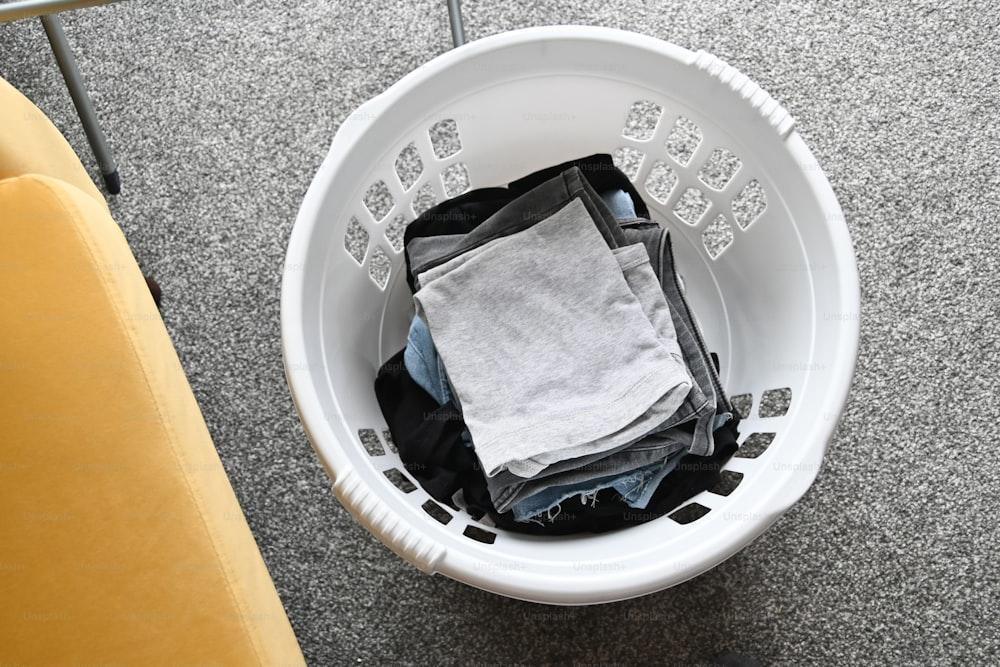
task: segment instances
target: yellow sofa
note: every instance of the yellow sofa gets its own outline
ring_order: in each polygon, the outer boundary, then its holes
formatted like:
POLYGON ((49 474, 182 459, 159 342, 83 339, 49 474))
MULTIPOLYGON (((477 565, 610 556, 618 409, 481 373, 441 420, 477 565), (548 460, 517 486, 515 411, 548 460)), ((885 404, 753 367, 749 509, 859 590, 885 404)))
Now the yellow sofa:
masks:
POLYGON ((147 664, 296 665, 304 662, 281 603, 220 462, 176 354, 141 273, 105 203, 66 141, 38 109, 0 78, 0 664, 147 664))

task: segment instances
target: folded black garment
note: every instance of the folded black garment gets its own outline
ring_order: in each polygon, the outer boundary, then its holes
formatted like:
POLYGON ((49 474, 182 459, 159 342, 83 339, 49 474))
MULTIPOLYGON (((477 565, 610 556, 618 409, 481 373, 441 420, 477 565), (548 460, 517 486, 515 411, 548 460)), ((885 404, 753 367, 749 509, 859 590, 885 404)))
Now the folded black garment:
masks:
POLYGON ((454 508, 453 497, 462 490, 466 511, 476 520, 488 514, 497 527, 514 532, 537 535, 564 535, 576 533, 599 533, 639 524, 664 516, 700 492, 713 488, 720 480, 722 467, 737 450, 739 418, 735 417, 715 432, 715 451, 710 457, 686 455, 660 484, 647 507, 641 510, 629 507, 612 488, 599 491, 592 504, 575 504, 573 498, 563 502, 561 512, 550 521, 542 523, 515 521, 512 512, 497 513, 492 504, 483 473, 473 449, 465 445, 461 436, 465 426, 460 413, 452 403, 441 406, 408 375, 401 350, 380 368, 375 383, 376 396, 404 466, 430 495, 438 501, 454 508))
MULTIPOLYGON (((463 443, 462 436, 465 426, 461 414, 452 402, 441 405, 411 378, 405 367, 402 350, 392 357, 380 368, 375 381, 375 394, 404 466, 433 498, 453 507, 452 498, 457 491, 462 490, 466 498, 489 498, 485 480, 474 450, 463 443)), ((476 520, 494 508, 491 503, 484 506, 471 506, 466 509, 476 520)))
MULTIPOLYGON (((614 164, 612 157, 606 154, 595 154, 541 170, 511 183, 506 187, 483 188, 470 191, 441 203, 427 210, 406 227, 404 234, 404 249, 415 238, 455 234, 467 234, 513 200, 573 167, 578 168, 587 182, 599 194, 615 190, 624 191, 630 196, 637 216, 646 219, 650 218, 648 208, 631 182, 614 164)), ((412 275, 409 254, 404 252, 408 284, 412 292, 416 291, 415 279, 412 275)))

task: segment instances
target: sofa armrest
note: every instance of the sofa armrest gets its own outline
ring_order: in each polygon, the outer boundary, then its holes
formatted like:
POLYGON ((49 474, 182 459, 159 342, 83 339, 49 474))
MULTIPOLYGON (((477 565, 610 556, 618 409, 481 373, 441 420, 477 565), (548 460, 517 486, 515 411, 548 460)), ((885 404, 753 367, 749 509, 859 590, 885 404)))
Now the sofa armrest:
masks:
POLYGON ((102 203, 75 187, 42 175, 0 180, 0 532, 0 663, 302 664, 302 657, 273 584, 227 478, 164 325, 123 236, 102 203))

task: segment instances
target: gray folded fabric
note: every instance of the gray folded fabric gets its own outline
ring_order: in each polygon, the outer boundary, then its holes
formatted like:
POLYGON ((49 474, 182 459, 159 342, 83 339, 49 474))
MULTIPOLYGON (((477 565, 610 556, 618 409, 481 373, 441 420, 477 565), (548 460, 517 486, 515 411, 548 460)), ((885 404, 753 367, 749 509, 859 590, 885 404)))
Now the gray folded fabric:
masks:
POLYGON ((488 477, 505 470, 529 478, 555 462, 610 451, 655 430, 679 408, 693 387, 675 338, 671 350, 660 338, 599 229, 584 198, 570 195, 564 183, 556 183, 556 197, 537 196, 555 204, 537 216, 534 196, 552 181, 513 202, 465 237, 458 248, 417 271, 421 287, 414 296, 418 311, 426 320, 460 402, 479 458, 488 477), (499 216, 519 229, 506 235, 507 227, 493 220, 499 216))
MULTIPOLYGON (((504 208, 470 233, 412 239, 407 247, 415 277, 419 280, 418 272, 426 270, 485 244, 530 226, 552 208, 552 203, 575 196, 582 200, 591 214, 591 220, 611 249, 626 243, 642 242, 647 249, 653 271, 669 304, 671 318, 675 325, 677 340, 686 363, 698 371, 694 376, 696 383, 672 417, 657 429, 634 442, 627 442, 611 450, 555 462, 527 478, 505 471, 486 479, 491 498, 500 512, 519 501, 552 486, 584 481, 616 472, 626 473, 647 464, 661 461, 680 448, 699 454, 710 454, 713 446, 712 431, 715 406, 713 385, 706 364, 710 362, 705 351, 691 333, 693 322, 676 281, 667 231, 654 222, 637 220, 621 227, 577 170, 569 170, 518 199, 517 204, 504 208), (694 430, 680 426, 691 420, 697 421, 694 430)), ((588 274, 583 273, 578 278, 585 281, 588 274)))
MULTIPOLYGON (((681 429, 673 428, 681 419, 676 411, 653 431, 610 452, 602 453, 585 458, 552 462, 529 480, 506 472, 487 480, 494 505, 499 512, 506 511, 509 507, 550 487, 570 485, 619 473, 623 474, 665 460, 680 450, 688 450, 693 439, 691 434, 681 429)), ((648 254, 641 243, 612 250, 630 288, 639 301, 664 346, 677 356, 681 355, 670 313, 657 278, 653 272, 648 254)))
POLYGON ((654 271, 659 278, 660 286, 667 301, 680 347, 686 364, 696 387, 681 410, 696 420, 691 451, 696 454, 710 455, 714 448, 714 440, 715 416, 717 412, 733 412, 719 381, 712 361, 700 339, 701 334, 680 288, 679 277, 674 266, 669 232, 658 224, 650 222, 641 222, 622 227, 621 232, 628 243, 642 243, 646 248, 654 271))
MULTIPOLYGON (((700 335, 680 288, 673 261, 668 231, 655 222, 640 220, 621 227, 606 205, 578 170, 574 168, 542 184, 505 207, 467 234, 445 235, 412 239, 407 247, 413 274, 418 282, 420 273, 493 240, 526 228, 550 212, 553 205, 575 196, 581 198, 591 215, 591 220, 611 248, 637 243, 644 244, 669 306, 679 344, 695 385, 677 411, 677 425, 695 419, 696 425, 690 448, 691 454, 710 455, 714 448, 714 416, 718 410, 732 412, 704 346, 697 340, 700 335)), ((503 477, 512 485, 519 481, 503 477)), ((586 280, 587 273, 580 275, 580 280, 586 280)), ((492 490, 497 482, 489 480, 492 490)))
MULTIPOLYGON (((673 264, 673 255, 669 248, 669 232, 657 223, 649 221, 637 221, 621 227, 622 236, 628 244, 642 243, 646 248, 653 271, 666 298, 684 360, 695 383, 695 388, 677 413, 678 424, 693 418, 697 421, 691 445, 692 452, 710 454, 712 450, 712 433, 717 412, 733 412, 724 393, 716 391, 717 380, 713 380, 714 368, 696 338, 697 326, 680 288, 680 283, 673 264)), ((462 234, 420 237, 412 239, 407 249, 415 265, 432 263, 434 259, 454 252, 467 236, 462 234)), ((500 488, 518 481, 506 476, 490 482, 500 488)), ((604 224, 604 218, 598 218, 594 224, 604 224)))

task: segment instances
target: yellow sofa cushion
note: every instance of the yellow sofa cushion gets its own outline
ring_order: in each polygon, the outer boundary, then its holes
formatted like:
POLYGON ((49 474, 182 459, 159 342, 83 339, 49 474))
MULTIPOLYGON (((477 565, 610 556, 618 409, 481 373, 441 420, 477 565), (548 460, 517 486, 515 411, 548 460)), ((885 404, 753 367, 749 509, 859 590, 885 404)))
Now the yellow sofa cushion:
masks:
POLYGON ((39 174, 56 178, 75 186, 93 198, 106 208, 105 200, 83 167, 73 150, 59 131, 37 107, 6 81, 0 78, 0 180, 25 174, 39 174))
POLYGON ((302 664, 302 657, 276 591, 228 481, 165 328, 127 244, 103 204, 76 187, 45 176, 27 175, 0 182, 0 664, 302 664))

